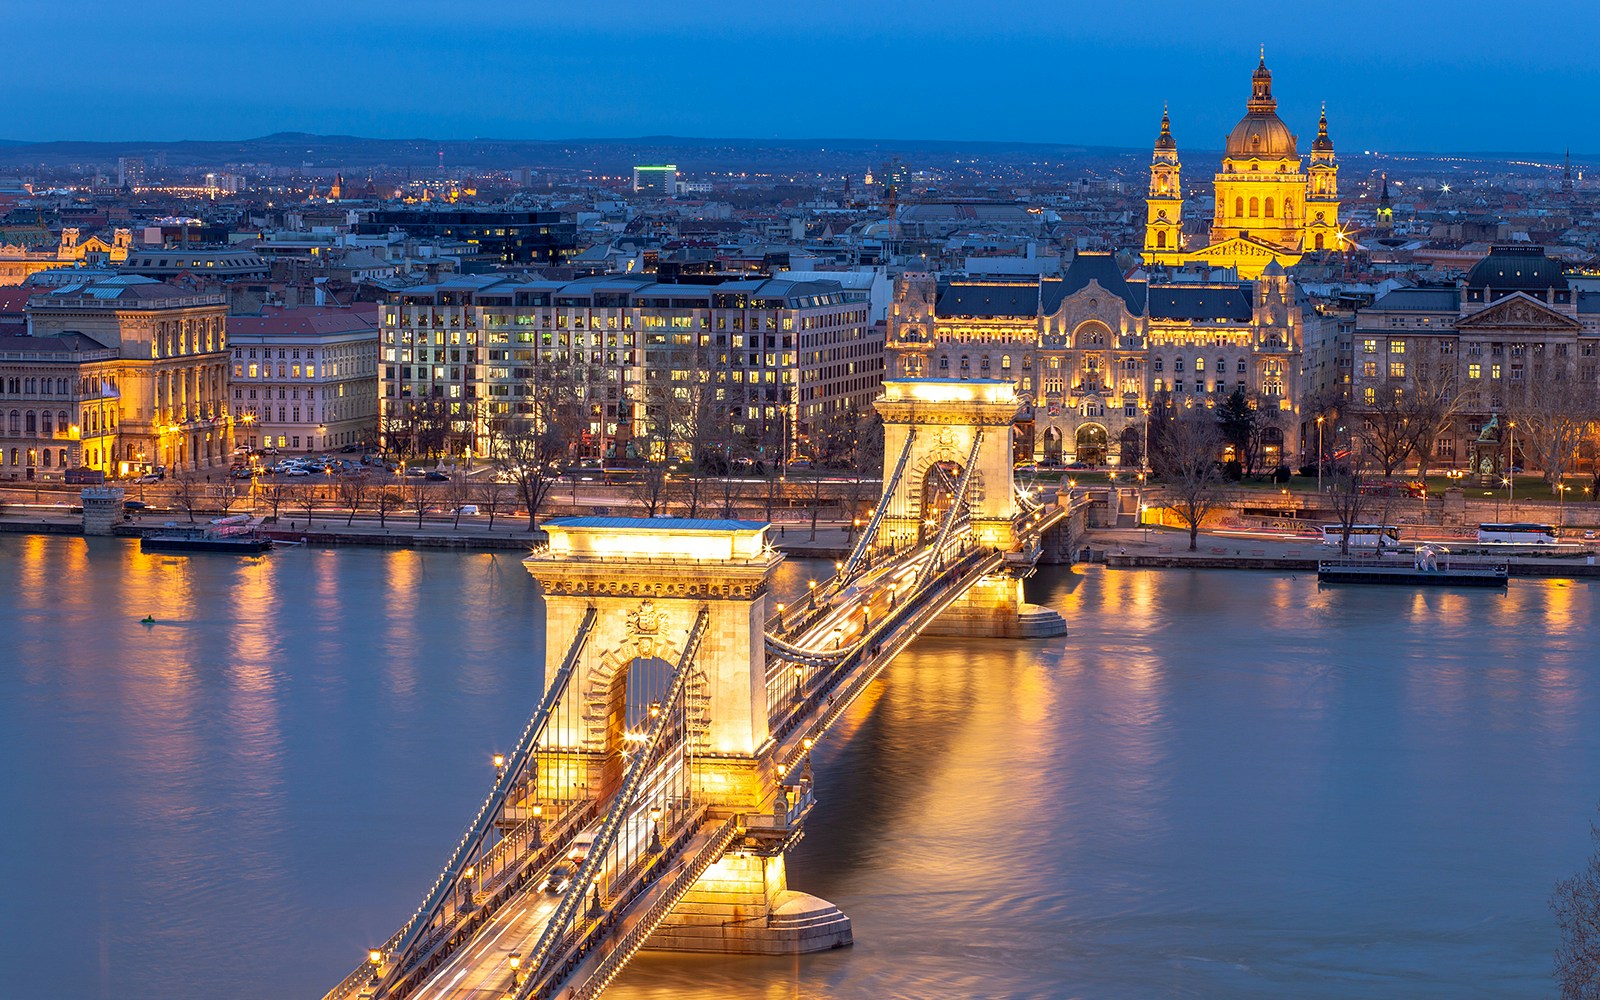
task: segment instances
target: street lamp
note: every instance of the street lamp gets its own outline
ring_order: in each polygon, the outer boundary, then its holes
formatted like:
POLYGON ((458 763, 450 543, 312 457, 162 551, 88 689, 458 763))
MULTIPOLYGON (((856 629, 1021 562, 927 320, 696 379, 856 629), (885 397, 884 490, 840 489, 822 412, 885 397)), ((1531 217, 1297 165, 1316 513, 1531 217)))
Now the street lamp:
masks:
MULTIPOLYGON (((1507 463, 1508 504, 1514 503, 1514 470, 1516 465, 1515 458, 1515 421, 1508 421, 1510 450, 1507 463)), ((1511 516, 1515 517, 1514 511, 1511 516)))
POLYGON ((1317 468, 1318 492, 1320 497, 1323 491, 1323 435, 1324 415, 1319 415, 1316 419, 1318 440, 1317 453, 1317 468))

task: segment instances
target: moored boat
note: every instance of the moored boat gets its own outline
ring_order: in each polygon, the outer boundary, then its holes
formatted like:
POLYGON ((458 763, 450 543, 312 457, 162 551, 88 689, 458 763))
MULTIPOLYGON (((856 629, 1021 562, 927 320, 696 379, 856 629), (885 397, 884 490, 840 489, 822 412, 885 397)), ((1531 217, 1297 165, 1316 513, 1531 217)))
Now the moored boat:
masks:
POLYGON ((142 534, 140 545, 142 552, 169 553, 213 552, 237 554, 261 554, 273 548, 273 540, 258 531, 256 519, 248 515, 236 515, 214 520, 205 524, 181 525, 173 521, 142 534))

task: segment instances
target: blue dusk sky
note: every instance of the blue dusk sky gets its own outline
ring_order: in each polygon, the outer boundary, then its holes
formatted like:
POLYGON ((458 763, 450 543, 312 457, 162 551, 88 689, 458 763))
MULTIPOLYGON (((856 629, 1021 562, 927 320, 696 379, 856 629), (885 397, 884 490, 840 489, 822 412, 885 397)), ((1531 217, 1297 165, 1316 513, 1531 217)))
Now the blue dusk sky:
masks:
POLYGON ((1600 4, 1566 1, 1514 8, 1499 0, 1246 4, 932 0, 709 3, 607 2, 450 3, 439 0, 299 0, 126 2, 7 0, 7 113, 0 139, 156 140, 245 138, 280 131, 433 138, 718 137, 996 140, 1146 147, 1154 138, 1163 101, 1169 102, 1180 147, 1215 150, 1242 112, 1259 46, 1264 43, 1283 117, 1306 142, 1325 99, 1336 146, 1348 151, 1600 151, 1590 134, 1600 69, 1585 40, 1600 34, 1600 4))

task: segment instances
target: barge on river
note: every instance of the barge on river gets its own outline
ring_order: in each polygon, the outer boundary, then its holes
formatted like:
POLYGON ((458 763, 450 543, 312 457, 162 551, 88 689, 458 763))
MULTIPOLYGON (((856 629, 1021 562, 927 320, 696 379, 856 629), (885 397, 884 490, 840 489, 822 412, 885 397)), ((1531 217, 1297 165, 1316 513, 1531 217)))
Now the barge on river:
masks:
POLYGON ((1451 559, 1446 550, 1427 545, 1418 545, 1409 561, 1392 557, 1331 558, 1318 561, 1318 583, 1363 584, 1393 584, 1415 586, 1458 586, 1506 588, 1509 575, 1508 563, 1465 562, 1451 559))
POLYGON ((265 553, 273 547, 273 540, 258 531, 257 520, 248 515, 234 515, 199 525, 182 525, 172 522, 146 532, 141 537, 141 551, 149 553, 184 553, 207 552, 252 555, 265 553))

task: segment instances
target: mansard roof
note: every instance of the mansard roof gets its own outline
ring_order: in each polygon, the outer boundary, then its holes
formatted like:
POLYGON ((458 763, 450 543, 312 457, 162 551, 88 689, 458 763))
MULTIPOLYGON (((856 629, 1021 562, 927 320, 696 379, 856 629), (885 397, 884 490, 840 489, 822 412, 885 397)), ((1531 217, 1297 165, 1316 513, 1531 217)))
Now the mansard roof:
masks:
POLYGON ((1247 323, 1253 318, 1252 285, 1248 283, 1231 284, 1178 284, 1149 284, 1147 298, 1150 318, 1197 321, 1217 321, 1247 323))
POLYGON ((1379 297, 1369 308, 1374 311, 1383 310, 1426 311, 1458 313, 1460 305, 1460 291, 1456 285, 1444 286, 1426 286, 1394 289, 1379 297))
MULTIPOLYGON (((942 289, 936 305, 937 315, 944 316, 989 317, 1036 317, 1041 315, 1041 282, 991 281, 953 281, 942 289)), ((1047 280, 1042 284, 1059 286, 1061 282, 1047 280)), ((1055 300, 1059 305, 1060 295, 1052 290, 1055 300)))
MULTIPOLYGON (((1142 313, 1144 308, 1144 296, 1136 292, 1125 280, 1120 268, 1110 253, 1079 252, 1073 259, 1063 276, 1061 284, 1061 298, 1073 294, 1085 287, 1093 280, 1107 291, 1122 298, 1129 312, 1136 315, 1142 313)), ((1046 313, 1052 313, 1056 310, 1046 302, 1046 313)), ((1055 304, 1059 306, 1059 297, 1055 304)))

